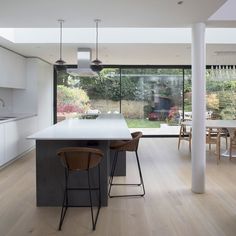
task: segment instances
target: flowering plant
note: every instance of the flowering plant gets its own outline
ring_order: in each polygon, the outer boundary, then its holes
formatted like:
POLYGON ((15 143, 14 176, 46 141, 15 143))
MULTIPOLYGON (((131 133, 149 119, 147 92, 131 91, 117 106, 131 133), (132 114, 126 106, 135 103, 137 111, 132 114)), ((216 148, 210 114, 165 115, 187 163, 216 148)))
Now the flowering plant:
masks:
POLYGON ((167 118, 169 122, 176 123, 178 123, 180 118, 180 115, 179 110, 177 106, 172 106, 174 107, 171 107, 168 114, 168 118, 167 118))

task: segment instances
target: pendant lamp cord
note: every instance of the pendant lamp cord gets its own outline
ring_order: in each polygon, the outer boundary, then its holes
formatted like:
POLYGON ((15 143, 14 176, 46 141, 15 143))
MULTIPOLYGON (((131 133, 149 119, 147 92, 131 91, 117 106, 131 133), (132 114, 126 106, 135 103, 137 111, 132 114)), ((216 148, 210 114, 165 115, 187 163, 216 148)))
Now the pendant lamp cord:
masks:
POLYGON ((98 60, 98 23, 102 20, 98 19, 95 19, 96 25, 96 60, 98 60))
POLYGON ((65 20, 58 20, 60 23, 60 60, 62 60, 62 25, 64 21, 65 20))

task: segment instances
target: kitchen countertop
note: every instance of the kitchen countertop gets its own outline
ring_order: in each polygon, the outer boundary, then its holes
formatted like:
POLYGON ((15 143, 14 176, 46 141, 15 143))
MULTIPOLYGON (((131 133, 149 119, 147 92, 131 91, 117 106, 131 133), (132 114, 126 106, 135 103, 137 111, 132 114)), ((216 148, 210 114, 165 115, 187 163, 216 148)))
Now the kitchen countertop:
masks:
POLYGON ((29 118, 35 116, 37 116, 37 114, 33 113, 0 113, 0 124, 13 121, 22 119, 29 118), (6 118, 2 120, 1 119, 1 118, 6 118))
POLYGON ((124 140, 122 139, 128 140, 132 139, 131 135, 128 128, 125 120, 122 114, 101 114, 95 119, 79 119, 75 118, 62 121, 50 127, 36 133, 28 137, 29 139, 44 140, 124 140))

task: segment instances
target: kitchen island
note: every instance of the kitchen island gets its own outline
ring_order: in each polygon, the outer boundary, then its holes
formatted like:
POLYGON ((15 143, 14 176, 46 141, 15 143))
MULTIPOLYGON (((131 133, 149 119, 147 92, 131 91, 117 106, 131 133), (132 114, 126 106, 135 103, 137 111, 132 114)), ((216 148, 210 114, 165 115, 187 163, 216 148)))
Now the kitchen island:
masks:
MULTIPOLYGON (((104 152, 104 157, 101 163, 101 184, 102 206, 107 206, 108 202, 107 190, 108 188, 108 179, 110 171, 110 148, 109 150, 110 141, 115 140, 130 140, 132 137, 128 129, 126 122, 121 114, 101 114, 95 119, 73 119, 65 120, 30 136, 27 138, 36 140, 36 198, 37 206, 60 206, 63 198, 64 182, 64 169, 59 158, 56 154, 58 149, 64 147, 84 146, 98 148, 104 152)), ((71 204, 88 205, 88 193, 84 191, 73 191, 69 197, 71 204)), ((72 176, 72 184, 76 186, 84 186, 87 184, 86 179, 86 173, 81 172, 72 176)), ((125 152, 123 156, 124 157, 123 166, 121 165, 120 170, 124 176, 125 170, 125 152)), ((95 192, 93 196, 95 202, 97 200, 95 192)), ((96 185, 98 180, 94 178, 94 185, 96 185)))

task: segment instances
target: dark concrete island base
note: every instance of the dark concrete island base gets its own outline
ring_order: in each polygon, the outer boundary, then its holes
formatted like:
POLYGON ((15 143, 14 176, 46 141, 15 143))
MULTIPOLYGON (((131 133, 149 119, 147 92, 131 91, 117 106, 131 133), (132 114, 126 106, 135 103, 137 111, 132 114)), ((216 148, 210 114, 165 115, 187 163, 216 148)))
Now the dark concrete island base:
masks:
MULTIPOLYGON (((104 156, 100 166, 101 190, 101 200, 102 206, 108 206, 108 200, 107 194, 108 188, 108 178, 110 174, 110 167, 111 163, 110 158, 109 141, 98 141, 90 142, 92 141, 70 140, 72 141, 64 140, 36 140, 36 184, 37 194, 36 196, 37 206, 61 206, 63 198, 64 184, 64 169, 59 158, 56 154, 58 149, 64 147, 80 147, 87 146, 102 149, 104 156)), ((88 191, 71 191, 69 195, 69 202, 73 205, 87 206, 89 198, 88 191)), ((72 187, 87 187, 87 178, 85 172, 80 172, 71 176, 72 187)), ((118 166, 116 175, 123 176, 126 174, 126 166, 125 153, 120 153, 118 166)), ((94 168, 91 173, 93 185, 93 187, 98 186, 98 180, 95 178, 96 174, 97 168, 94 168)), ((93 201, 95 205, 97 205, 98 193, 93 190, 93 201)))

